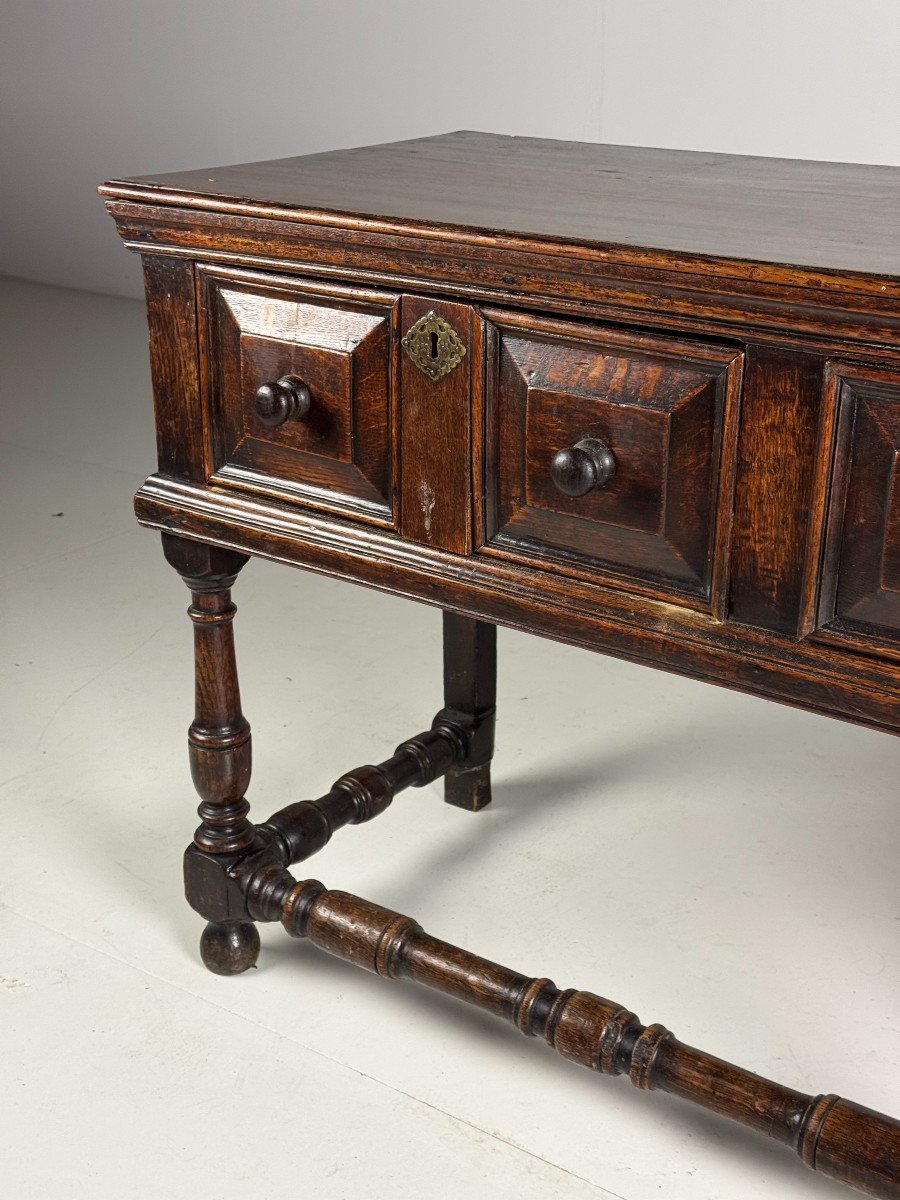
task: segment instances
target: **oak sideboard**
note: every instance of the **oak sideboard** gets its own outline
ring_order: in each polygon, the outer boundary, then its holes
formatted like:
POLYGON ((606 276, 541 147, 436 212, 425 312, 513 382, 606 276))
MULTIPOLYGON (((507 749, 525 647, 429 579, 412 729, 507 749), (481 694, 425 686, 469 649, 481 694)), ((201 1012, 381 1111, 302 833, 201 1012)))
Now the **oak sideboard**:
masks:
POLYGON ((401 789, 443 778, 447 801, 474 813, 489 803, 495 715, 496 627, 501 624, 900 734, 900 169, 571 143, 465 132, 268 162, 111 181, 100 188, 123 239, 144 261, 159 465, 136 495, 138 521, 161 532, 166 558, 188 584, 195 635, 196 711, 188 742, 201 823, 185 855, 186 898, 207 923, 200 950, 209 969, 229 975, 254 965, 260 948, 256 922, 280 921, 289 933, 387 978, 412 979, 493 1013, 588 1068, 687 1098, 792 1147, 808 1166, 880 1197, 900 1197, 900 1123, 831 1094, 804 1095, 688 1046, 617 1002, 515 972, 430 936, 411 918, 288 871, 320 849, 341 826, 377 818, 401 789), (241 708, 232 635, 232 583, 250 556, 261 556, 420 600, 443 610, 444 704, 427 729, 403 741, 386 760, 345 772, 321 799, 291 804, 259 824, 249 820, 250 730, 241 708))

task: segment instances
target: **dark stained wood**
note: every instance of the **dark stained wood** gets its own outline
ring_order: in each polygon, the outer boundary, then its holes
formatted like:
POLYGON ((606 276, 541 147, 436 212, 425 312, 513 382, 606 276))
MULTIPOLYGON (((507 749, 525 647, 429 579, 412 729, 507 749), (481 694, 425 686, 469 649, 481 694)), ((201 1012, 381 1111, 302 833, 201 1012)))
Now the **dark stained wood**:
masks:
POLYGON ((445 778, 445 799, 449 804, 471 811, 479 811, 491 801, 490 764, 494 749, 497 659, 495 625, 447 611, 443 613, 443 634, 444 718, 471 727, 465 761, 450 768, 445 778))
POLYGON ((813 1161, 805 1160, 817 1170, 864 1192, 894 1200, 900 1195, 900 1135, 898 1122, 863 1106, 838 1098, 824 1097, 823 1112, 817 1138, 808 1137, 808 1152, 813 1161))
POLYGON ((598 438, 586 437, 580 439, 570 446, 564 446, 553 455, 550 464, 551 480, 558 491, 569 497, 581 497, 606 485, 615 473, 616 460, 609 446, 598 438))
POLYGON ((289 374, 260 384, 252 396, 252 413, 266 428, 277 428, 290 422, 305 421, 309 416, 312 405, 312 397, 305 380, 298 376, 289 374))
POLYGON ((213 853, 227 853, 247 848, 253 841, 253 827, 246 818, 250 808, 244 796, 250 781, 251 762, 250 726, 242 712, 234 648, 233 621, 236 610, 229 591, 247 558, 241 554, 163 534, 163 549, 168 562, 179 572, 190 590, 193 603, 188 611, 194 626, 195 671, 195 716, 188 733, 192 778, 202 801, 199 811, 201 822, 194 839, 198 846, 213 853))
MULTIPOLYGON (((197 811, 202 821, 194 836, 193 847, 209 856, 227 858, 254 845, 256 830, 248 819, 249 805, 245 797, 251 776, 251 729, 242 712, 234 649, 233 620, 236 610, 229 591, 247 558, 241 554, 163 534, 163 548, 167 561, 179 572, 190 590, 192 602, 188 612, 194 627, 195 673, 195 716, 188 733, 191 776, 202 801, 197 811)), ((218 920, 210 920, 201 938, 201 955, 206 966, 215 973, 229 975, 243 972, 255 964, 261 946, 258 933, 253 925, 217 911, 218 920)), ((185 876, 190 899, 192 879, 185 876)))
POLYGON ((169 257, 146 255, 142 263, 146 294, 151 370, 154 398, 159 470, 161 474, 198 481, 206 480, 202 414, 197 366, 198 343, 193 264, 169 257))
POLYGON ((471 409, 470 393, 472 313, 470 307, 410 295, 403 298, 401 325, 404 333, 431 310, 448 323, 467 349, 465 357, 447 374, 436 380, 430 378, 403 352, 400 356, 400 435, 401 479, 400 530, 403 537, 464 555, 472 546, 472 486, 470 477, 471 409))
POLYGON ((313 214, 344 215, 399 224, 463 228, 493 236, 499 232, 586 243, 615 244, 721 257, 888 275, 900 275, 900 182, 894 168, 554 141, 463 131, 440 136, 264 162, 150 176, 107 184, 105 193, 218 211, 258 209, 301 221, 313 214))
POLYGON ((491 342, 500 363, 488 365, 487 422, 491 432, 485 444, 486 548, 505 552, 513 560, 542 562, 564 571, 613 581, 625 574, 624 586, 658 595, 690 596, 721 613, 727 554, 724 543, 730 521, 740 366, 740 355, 715 347, 623 335, 615 330, 490 313, 498 332, 491 342), (607 483, 570 497, 558 488, 552 469, 557 452, 584 439, 596 439, 610 450, 616 465, 607 483))
POLYGON ((459 134, 349 152, 104 186, 121 237, 144 258, 160 464, 135 497, 139 521, 163 531, 166 556, 190 586, 195 634, 196 715, 188 737, 202 823, 184 857, 186 899, 207 922, 200 951, 208 968, 227 975, 253 967, 260 948, 254 922, 280 920, 290 932, 381 975, 409 977, 510 1020, 578 1063, 682 1096, 792 1146, 809 1166, 880 1197, 900 1196, 900 1126, 835 1096, 807 1097, 687 1046, 613 1002, 521 975, 424 934, 414 920, 312 881, 297 883, 287 868, 322 848, 336 829, 383 814, 398 791, 443 777, 448 802, 475 811, 489 802, 496 699, 496 623, 517 628, 900 734, 900 171, 459 134), (249 821, 250 736, 236 680, 230 588, 248 553, 355 581, 444 610, 444 704, 429 730, 403 742, 387 761, 346 772, 321 799, 291 804, 258 826, 249 821))
POLYGON ((835 416, 832 446, 824 437, 819 453, 833 463, 828 501, 818 623, 837 634, 846 634, 862 646, 884 643, 883 650, 900 656, 900 422, 900 372, 832 363, 828 369, 827 404, 835 416))
POLYGON ((717 620, 693 609, 478 554, 467 558, 421 546, 411 558, 407 545, 382 531, 332 521, 324 528, 320 520, 282 505, 250 498, 226 496, 177 482, 151 478, 134 499, 139 520, 149 527, 167 529, 227 545, 241 545, 247 552, 373 586, 506 625, 824 713, 900 734, 900 665, 871 655, 848 655, 827 646, 717 620))
POLYGON ((205 407, 210 439, 210 476, 221 483, 294 496, 308 504, 392 524, 392 331, 397 297, 358 289, 314 289, 291 280, 245 274, 234 277, 206 268, 200 270, 202 308, 206 316, 203 343, 205 407), (285 420, 275 426, 259 418, 255 402, 258 389, 288 375, 301 381, 309 393, 309 406, 302 419, 285 420))
POLYGON ((812 511, 816 443, 822 411, 823 360, 809 355, 749 345, 746 356, 731 555, 731 618, 746 624, 793 634, 801 628, 805 564, 812 511))
POLYGON ((275 814, 259 828, 277 837, 284 866, 304 860, 320 850, 329 841, 335 830, 347 824, 362 824, 385 812, 398 792, 409 787, 421 787, 444 775, 467 758, 467 748, 477 727, 476 719, 468 713, 441 711, 431 729, 401 743, 390 758, 376 766, 367 765, 346 773, 337 780, 326 795, 315 801, 300 801, 286 807, 275 814))
POLYGON ((900 1122, 832 1095, 808 1095, 783 1086, 678 1041, 662 1024, 645 1026, 625 1006, 586 991, 561 991, 548 978, 530 978, 430 936, 415 920, 345 892, 327 890, 318 881, 308 880, 295 884, 283 900, 283 924, 293 936, 304 937, 332 955, 390 979, 410 979, 507 1020, 527 1036, 540 1036, 564 1057, 604 1075, 626 1074, 637 1089, 666 1091, 792 1147, 807 1166, 885 1200, 900 1198, 900 1122))
POLYGON ((778 341, 807 349, 810 336, 839 353, 842 346, 865 347, 865 354, 894 351, 900 331, 900 280, 813 272, 786 265, 744 265, 707 257, 688 262, 664 252, 504 238, 494 241, 432 228, 414 234, 385 231, 371 224, 348 230, 312 221, 308 223, 111 200, 106 204, 128 246, 146 252, 154 247, 190 257, 228 257, 247 266, 274 267, 327 278, 346 279, 393 287, 415 284, 469 300, 530 306, 537 311, 631 321, 662 330, 725 334, 762 341, 778 341))

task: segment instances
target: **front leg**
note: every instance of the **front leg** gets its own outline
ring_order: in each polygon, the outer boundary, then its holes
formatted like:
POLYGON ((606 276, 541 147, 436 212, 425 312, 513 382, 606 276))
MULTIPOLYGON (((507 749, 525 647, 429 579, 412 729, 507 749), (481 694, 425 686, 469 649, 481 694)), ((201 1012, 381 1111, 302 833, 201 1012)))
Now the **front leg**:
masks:
POLYGON ((445 799, 447 803, 472 811, 483 809, 491 801, 490 764, 493 755, 496 690, 496 625, 449 612, 443 613, 444 712, 473 726, 469 752, 464 762, 448 771, 445 780, 445 799))
POLYGON ((225 884, 229 864, 254 846, 256 833, 248 817, 249 805, 245 797, 251 774, 251 729, 241 710, 232 625, 236 610, 229 591, 248 556, 229 550, 163 533, 162 540, 166 560, 180 573, 191 593, 192 602, 188 612, 194 627, 195 685, 195 716, 188 733, 191 774, 201 801, 198 811, 201 821, 185 857, 185 884, 188 901, 209 921, 200 939, 201 958, 209 970, 222 975, 237 974, 255 965, 261 944, 255 925, 249 920, 241 893, 225 884))

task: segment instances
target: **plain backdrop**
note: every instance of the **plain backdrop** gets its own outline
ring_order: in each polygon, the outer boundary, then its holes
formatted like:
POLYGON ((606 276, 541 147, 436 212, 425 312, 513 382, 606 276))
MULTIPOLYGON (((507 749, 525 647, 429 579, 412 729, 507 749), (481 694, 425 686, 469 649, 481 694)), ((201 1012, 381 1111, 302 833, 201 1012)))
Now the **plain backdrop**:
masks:
POLYGON ((767 155, 900 164, 900 4, 895 0, 448 0, 433 5, 417 0, 258 0, 250 4, 222 0, 5 0, 0 7, 0 100, 3 134, 0 150, 1 273, 119 295, 141 295, 136 257, 123 254, 94 189, 104 178, 268 158, 468 128, 515 134, 767 155))

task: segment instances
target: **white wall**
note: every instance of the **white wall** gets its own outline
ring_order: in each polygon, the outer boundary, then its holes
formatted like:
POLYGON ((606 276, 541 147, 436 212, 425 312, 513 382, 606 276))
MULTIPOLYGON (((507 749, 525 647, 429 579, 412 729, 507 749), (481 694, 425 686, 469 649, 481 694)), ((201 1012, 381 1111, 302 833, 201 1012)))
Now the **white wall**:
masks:
POLYGON ((900 164, 900 2, 896 0, 608 0, 604 7, 604 51, 602 79, 601 141, 827 160, 900 164))
POLYGON ((109 176, 254 160, 441 132, 463 127, 586 139, 598 138, 600 12, 593 0, 447 0, 440 4, 411 0, 98 0, 0 0, 6 7, 0 80, 11 128, 2 155, 5 244, 0 271, 89 289, 139 294, 136 256, 125 253, 94 189, 109 176))
POLYGON ((0 161, 0 272, 94 290, 139 295, 137 261, 123 251, 94 189, 103 178, 294 154, 462 128, 556 137, 793 156, 900 163, 900 3, 895 0, 442 0, 255 0, 3 0, 0 21, 0 161))

